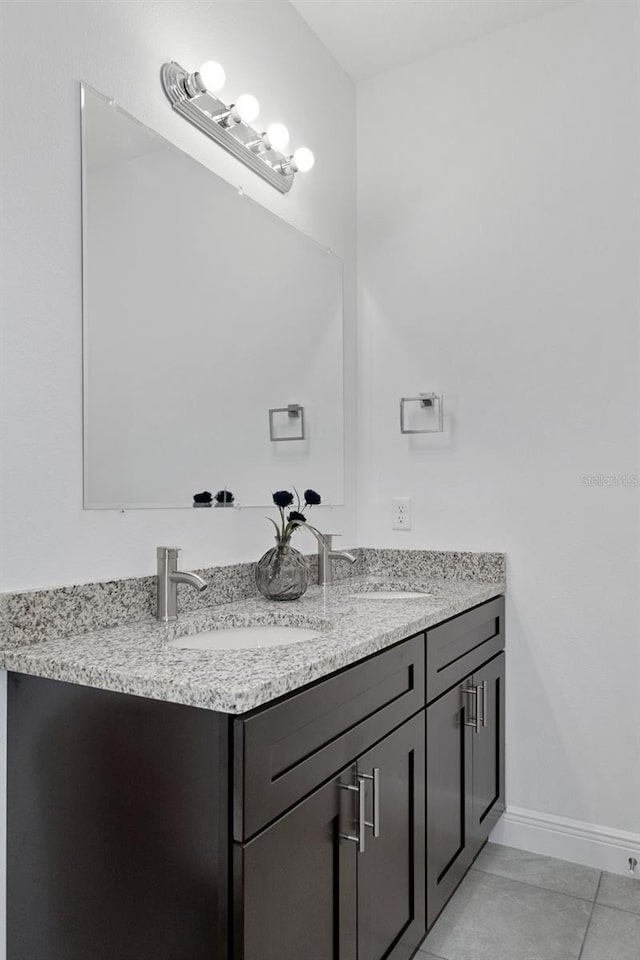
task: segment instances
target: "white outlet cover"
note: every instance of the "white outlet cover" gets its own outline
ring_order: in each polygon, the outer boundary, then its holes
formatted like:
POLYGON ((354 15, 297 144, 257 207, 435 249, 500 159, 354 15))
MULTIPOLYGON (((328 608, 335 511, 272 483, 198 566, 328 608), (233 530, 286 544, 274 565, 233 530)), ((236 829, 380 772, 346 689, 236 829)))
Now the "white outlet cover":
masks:
POLYGON ((412 501, 410 497, 397 497, 392 499, 392 530, 403 530, 407 531, 411 529, 412 513, 412 501))

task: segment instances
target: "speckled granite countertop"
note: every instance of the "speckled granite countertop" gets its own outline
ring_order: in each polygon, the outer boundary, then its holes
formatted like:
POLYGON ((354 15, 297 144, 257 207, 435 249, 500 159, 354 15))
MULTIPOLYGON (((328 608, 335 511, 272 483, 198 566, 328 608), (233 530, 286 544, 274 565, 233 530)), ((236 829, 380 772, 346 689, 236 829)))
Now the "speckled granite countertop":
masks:
POLYGON ((234 714, 243 713, 323 677, 506 591, 504 582, 445 579, 393 579, 370 575, 344 581, 325 588, 311 587, 300 601, 274 603, 255 597, 187 614, 172 625, 146 621, 53 639, 26 646, 0 650, 1 669, 234 714), (168 648, 167 640, 220 627, 274 624, 309 627, 318 631, 318 638, 294 644, 263 649, 210 651, 168 648), (367 599, 366 594, 374 589, 424 591, 430 594, 409 599, 367 599))

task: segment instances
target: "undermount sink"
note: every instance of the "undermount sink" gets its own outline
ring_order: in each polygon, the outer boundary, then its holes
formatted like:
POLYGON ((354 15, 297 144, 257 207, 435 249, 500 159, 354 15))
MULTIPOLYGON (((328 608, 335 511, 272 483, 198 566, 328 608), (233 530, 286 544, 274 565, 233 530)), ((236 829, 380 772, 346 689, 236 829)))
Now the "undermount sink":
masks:
POLYGON ((179 637, 168 641, 167 646, 176 649, 211 650, 226 650, 270 648, 303 642, 320 638, 322 630, 285 625, 272 624, 270 625, 255 625, 219 628, 196 634, 179 637))
POLYGON ((376 600, 400 600, 417 599, 435 597, 435 593, 412 591, 372 590, 367 591, 361 591, 350 595, 359 599, 376 600))
POLYGON ((440 596, 440 592, 436 589, 432 589, 427 585, 412 585, 402 581, 398 582, 391 579, 384 579, 361 583, 349 594, 352 598, 376 600, 403 600, 433 598, 440 596))

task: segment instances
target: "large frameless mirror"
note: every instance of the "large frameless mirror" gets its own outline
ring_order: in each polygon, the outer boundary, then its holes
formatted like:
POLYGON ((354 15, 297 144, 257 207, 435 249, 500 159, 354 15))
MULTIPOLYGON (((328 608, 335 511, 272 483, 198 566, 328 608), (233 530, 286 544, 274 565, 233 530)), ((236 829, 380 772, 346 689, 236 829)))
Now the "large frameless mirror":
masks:
POLYGON ((192 507, 194 494, 230 489, 241 506, 269 504, 271 491, 283 487, 316 488, 327 503, 343 503, 343 318, 342 263, 336 256, 252 200, 87 86, 82 87, 83 173, 84 421, 85 509, 192 507))

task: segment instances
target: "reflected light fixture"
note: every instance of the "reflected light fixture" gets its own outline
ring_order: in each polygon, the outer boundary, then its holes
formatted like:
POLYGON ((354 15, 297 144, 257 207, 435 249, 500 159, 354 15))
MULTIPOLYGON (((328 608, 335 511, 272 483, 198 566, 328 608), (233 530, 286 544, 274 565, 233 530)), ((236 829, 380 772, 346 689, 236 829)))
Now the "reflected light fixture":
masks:
POLYGON ((268 126, 265 132, 259 133, 252 127, 260 112, 258 100, 249 93, 241 94, 234 103, 227 105, 217 95, 224 85, 226 80, 224 68, 215 61, 209 60, 191 74, 175 62, 165 63, 161 70, 162 85, 174 109, 212 139, 283 193, 289 192, 297 173, 310 171, 314 164, 314 155, 308 147, 298 147, 292 155, 288 155, 289 132, 284 124, 277 122, 268 126))

